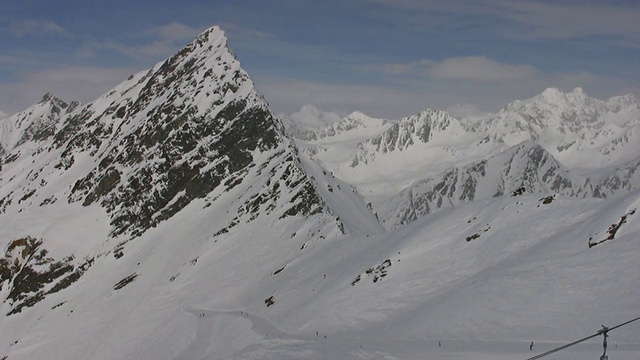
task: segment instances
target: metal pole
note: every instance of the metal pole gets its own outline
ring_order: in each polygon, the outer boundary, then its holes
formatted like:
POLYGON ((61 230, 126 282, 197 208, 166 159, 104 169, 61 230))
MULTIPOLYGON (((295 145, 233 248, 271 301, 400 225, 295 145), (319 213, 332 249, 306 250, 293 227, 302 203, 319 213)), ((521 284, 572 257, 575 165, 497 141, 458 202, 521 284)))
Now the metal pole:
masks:
POLYGON ((606 356, 607 340, 609 330, 610 331, 628 324, 638 320, 640 320, 640 316, 636 318, 610 328, 605 327, 602 325, 603 329, 594 334, 584 338, 562 346, 543 353, 527 359, 525 360, 536 360, 551 354, 592 338, 602 335, 604 336, 603 346, 604 348, 604 352, 600 360, 607 360, 609 356, 606 356))

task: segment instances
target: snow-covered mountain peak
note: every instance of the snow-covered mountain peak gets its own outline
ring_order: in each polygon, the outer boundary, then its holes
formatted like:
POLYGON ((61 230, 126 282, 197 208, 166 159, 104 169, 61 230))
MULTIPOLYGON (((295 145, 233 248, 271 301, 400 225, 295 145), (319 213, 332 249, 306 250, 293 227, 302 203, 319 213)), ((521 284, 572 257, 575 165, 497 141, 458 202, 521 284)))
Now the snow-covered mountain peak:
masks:
POLYGON ((4 151, 6 152, 30 140, 39 141, 45 140, 52 136, 56 130, 57 125, 62 116, 73 111, 78 107, 79 103, 74 101, 69 104, 50 93, 46 93, 41 100, 21 112, 0 121, 0 156, 4 151))
POLYGON ((309 129, 319 129, 330 125, 341 120, 341 118, 337 113, 322 111, 314 106, 306 103, 306 105, 302 106, 300 110, 290 115, 291 120, 302 129, 308 130, 309 129))
POLYGON ((47 92, 41 99, 38 103, 44 103, 52 100, 57 98, 50 92, 47 92))
POLYGON ((302 119, 297 120, 290 119, 287 127, 292 134, 299 139, 307 141, 324 141, 347 140, 351 141, 380 133, 390 126, 389 121, 371 117, 361 112, 356 111, 351 113, 344 118, 340 118, 337 114, 322 112, 313 107, 308 107, 304 112, 309 113, 315 109, 318 113, 312 113, 308 118, 316 117, 315 123, 319 125, 324 122, 324 126, 315 127, 300 125, 302 119))
POLYGON ((581 87, 577 87, 568 93, 566 94, 571 95, 577 97, 587 97, 586 93, 584 91, 581 87))
POLYGON ((563 139, 579 137, 582 132, 600 129, 605 124, 601 116, 609 111, 607 104, 603 101, 588 97, 580 87, 566 94, 556 88, 550 88, 531 98, 523 101, 514 101, 494 116, 490 116, 472 125, 474 129, 490 134, 494 137, 502 139, 511 145, 526 139, 537 141, 558 141, 563 139), (515 138, 509 141, 508 138, 515 138))
POLYGON ((345 123, 357 124, 361 125, 365 127, 371 126, 373 127, 378 126, 384 123, 388 122, 388 120, 380 118, 375 118, 358 111, 356 111, 349 114, 341 120, 345 123))
POLYGON ((508 104, 502 111, 530 111, 534 109, 554 108, 560 110, 570 107, 574 107, 592 104, 600 100, 597 100, 589 97, 582 88, 578 87, 569 92, 566 93, 555 87, 545 89, 543 92, 525 100, 516 100, 508 104))
POLYGON ((221 54, 228 53, 235 59, 235 55, 228 46, 228 39, 224 31, 218 26, 214 26, 205 30, 201 33, 188 45, 183 48, 177 55, 179 55, 184 52, 192 52, 193 55, 204 54, 208 52, 217 52, 221 54))
POLYGON ((546 89, 541 93, 534 98, 539 99, 543 99, 550 103, 560 101, 565 98, 565 94, 559 89, 554 87, 551 87, 546 89))
POLYGON ((354 111, 347 115, 345 118, 352 119, 357 119, 361 121, 367 121, 375 118, 373 118, 367 115, 362 112, 358 111, 354 111))
POLYGON ((640 110, 640 104, 638 100, 632 93, 625 95, 612 97, 607 100, 607 104, 608 104, 612 112, 629 111, 635 111, 640 110))
MULTIPOLYGON (((305 171, 293 143, 229 48, 222 30, 210 28, 173 56, 150 69, 133 75, 98 99, 72 112, 61 111, 72 107, 50 95, 24 112, 2 121, 3 149, 0 153, 0 215, 1 249, 20 247, 26 255, 20 268, 14 267, 15 250, 0 265, 0 296, 5 300, 0 309, 5 314, 17 314, 71 285, 93 266, 109 268, 132 249, 124 245, 162 247, 158 232, 200 231, 198 239, 182 235, 163 244, 190 242, 187 258, 179 261, 173 259, 174 251, 164 258, 177 271, 181 263, 200 256, 196 248, 209 247, 230 238, 260 238, 240 242, 269 250, 278 248, 285 234, 296 250, 321 237, 344 235, 346 229, 320 196, 315 182, 305 171), (55 226, 46 222, 34 224, 31 219, 55 219, 55 226), (29 124, 44 124, 33 133, 29 124), (20 276, 32 276, 22 283, 20 276), (6 285, 11 293, 2 292, 6 285)), ((114 290, 112 283, 105 290, 114 290)))
POLYGON ((444 111, 459 120, 470 120, 480 118, 489 115, 489 114, 485 112, 478 109, 475 105, 471 104, 459 104, 457 105, 451 106, 445 109, 444 111))
POLYGON ((224 32, 218 25, 214 25, 204 30, 198 35, 194 41, 197 42, 206 42, 212 40, 210 39, 224 38, 226 42, 226 37, 224 32))
MULTIPOLYGON (((98 202, 110 214, 113 237, 123 234, 136 237, 177 213, 193 201, 207 198, 212 191, 229 191, 239 185, 254 166, 289 168, 281 180, 298 185, 286 191, 298 192, 297 200, 291 202, 301 206, 291 210, 290 214, 308 214, 321 211, 323 207, 295 157, 293 145, 283 133, 282 125, 273 115, 266 102, 254 88, 253 83, 228 46, 223 32, 217 27, 211 27, 173 56, 147 71, 132 76, 102 97, 67 116, 59 128, 52 127, 53 147, 48 150, 59 152, 59 158, 53 162, 43 162, 37 172, 57 172, 61 178, 72 172, 76 177, 66 191, 54 196, 87 206, 98 202)), ((14 188, 24 187, 24 174, 14 178, 14 188)), ((41 197, 48 192, 33 185, 34 191, 30 196, 41 197)), ((56 101, 53 96, 46 96, 48 101, 33 106, 37 108, 56 101)), ((17 162, 22 154, 16 154, 12 161, 17 162)), ((241 213, 258 211, 252 208, 241 213)), ((16 173, 29 172, 25 169, 16 173)), ((21 211, 22 207, 11 210, 21 211)))

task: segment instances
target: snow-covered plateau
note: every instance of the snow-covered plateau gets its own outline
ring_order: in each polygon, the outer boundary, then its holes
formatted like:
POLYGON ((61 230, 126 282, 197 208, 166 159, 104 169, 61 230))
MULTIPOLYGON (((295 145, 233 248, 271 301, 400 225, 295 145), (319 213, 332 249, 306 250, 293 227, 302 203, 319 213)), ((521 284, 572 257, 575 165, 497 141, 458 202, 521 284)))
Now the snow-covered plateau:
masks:
MULTIPOLYGON (((308 105, 296 114, 275 116, 227 44, 223 30, 213 26, 172 57, 130 77, 90 104, 67 103, 50 94, 24 111, 0 120, 0 359, 526 359, 640 316, 640 106, 632 94, 599 101, 578 88, 568 93, 551 88, 530 99, 514 102, 489 115, 467 105, 444 111, 429 109, 401 119, 375 119, 357 111, 343 118, 308 105)), ((609 331, 607 354, 610 359, 640 359, 640 320, 609 331)), ((604 352, 601 335, 546 357, 550 359, 596 359, 604 352)))

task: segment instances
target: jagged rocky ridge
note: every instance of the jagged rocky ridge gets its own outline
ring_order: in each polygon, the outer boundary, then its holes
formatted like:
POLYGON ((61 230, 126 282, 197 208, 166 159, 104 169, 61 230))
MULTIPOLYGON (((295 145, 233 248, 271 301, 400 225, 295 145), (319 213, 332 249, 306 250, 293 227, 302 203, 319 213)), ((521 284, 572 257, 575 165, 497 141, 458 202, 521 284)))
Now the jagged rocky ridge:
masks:
MULTIPOLYGON (((117 239, 116 246, 107 251, 121 258, 123 244, 172 217, 197 200, 200 206, 207 207, 242 183, 242 194, 234 204, 236 216, 214 234, 219 235, 227 233, 238 224, 250 222, 260 216, 280 218, 326 214, 335 222, 298 160, 296 149, 260 94, 227 45, 226 38, 218 27, 206 31, 172 57, 148 70, 134 75, 97 100, 81 107, 76 102, 69 105, 47 93, 42 101, 25 111, 0 121, 0 187, 0 215, 10 216, 42 207, 71 205, 86 207, 100 206, 107 213, 109 225, 109 237, 117 239)), ((41 290, 47 282, 60 281, 72 273, 75 281, 93 260, 93 256, 83 255, 47 260, 57 272, 43 271, 43 263, 24 256, 19 267, 15 267, 11 258, 1 265, 2 283, 12 288, 7 299, 13 304, 11 314, 43 298, 49 292, 41 290), (20 286, 22 277, 31 278, 30 286, 20 286)), ((38 240, 37 248, 46 252, 47 239, 38 240)))
POLYGON ((605 101, 590 98, 579 88, 567 93, 551 88, 528 100, 513 102, 498 113, 456 118, 443 111, 429 110, 398 120, 367 120, 364 114, 355 122, 351 116, 324 128, 307 130, 297 141, 304 151, 342 179, 355 185, 370 202, 379 219, 388 229, 406 224, 441 207, 450 207, 464 202, 506 195, 522 187, 528 192, 556 194, 565 196, 602 198, 630 191, 640 186, 640 178, 637 174, 640 136, 640 112, 637 100, 631 95, 615 97, 605 101), (350 159, 335 161, 334 148, 343 153, 350 148, 350 159))
POLYGON ((491 197, 518 196, 524 193, 555 194, 568 197, 603 197, 600 186, 593 186, 588 178, 578 176, 562 165, 541 146, 531 142, 524 142, 490 158, 459 167, 451 167, 437 177, 421 180, 403 191, 378 209, 378 213, 385 222, 386 228, 393 228, 407 224, 439 208, 454 206, 479 199, 486 199, 489 193, 491 197))
MULTIPOLYGON (((69 202, 81 202, 85 207, 97 201, 106 208, 112 219, 113 235, 128 233, 135 237, 163 219, 167 219, 195 199, 204 197, 218 187, 229 190, 239 183, 250 167, 269 165, 254 163, 255 153, 272 152, 270 161, 288 169, 288 185, 303 185, 298 210, 291 210, 292 214, 309 214, 321 210, 322 204, 313 194, 295 158, 295 150, 283 134, 281 127, 227 46, 226 39, 218 29, 211 29, 171 58, 148 71, 133 76, 100 99, 81 108, 69 115, 54 134, 55 120, 39 122, 47 125, 49 137, 41 136, 35 139, 54 138, 46 151, 60 153, 59 159, 47 163, 34 171, 35 175, 26 177, 27 188, 38 180, 38 174, 57 170, 62 173, 87 164, 93 168, 74 183, 70 192, 64 194, 69 202), (78 160, 87 155, 92 159, 77 165, 78 160)), ((15 150, 2 159, 5 164, 20 154, 19 141, 15 150)), ((23 140, 34 136, 30 127, 21 132, 23 140)), ((5 202, 12 202, 19 194, 5 197, 5 202)), ((47 95, 43 101, 60 101, 47 95)))
POLYGON ((57 98, 50 93, 46 93, 40 101, 27 109, 4 120, 0 117, 0 150, 0 157, 14 148, 30 141, 37 143, 45 141, 53 136, 61 119, 65 114, 73 112, 80 104, 76 102, 67 103, 57 98))

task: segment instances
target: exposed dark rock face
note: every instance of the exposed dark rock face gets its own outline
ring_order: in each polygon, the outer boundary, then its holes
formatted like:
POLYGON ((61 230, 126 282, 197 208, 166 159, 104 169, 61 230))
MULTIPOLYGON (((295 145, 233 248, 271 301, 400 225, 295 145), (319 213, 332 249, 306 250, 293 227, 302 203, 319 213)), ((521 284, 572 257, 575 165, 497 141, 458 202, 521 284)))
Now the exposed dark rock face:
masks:
POLYGON ((425 110, 419 114, 391 122, 391 126, 383 133, 375 137, 364 141, 357 146, 359 150, 354 156, 352 160, 352 167, 356 167, 361 162, 366 164, 374 159, 378 153, 385 153, 404 150, 418 143, 428 143, 439 133, 445 131, 452 126, 461 126, 458 121, 445 112, 434 110, 425 110))
POLYGON ((15 240, 10 243, 3 258, 0 258, 0 290, 7 285, 10 293, 4 301, 11 304, 12 308, 7 315, 19 313, 26 307, 31 307, 43 299, 46 295, 55 293, 69 286, 74 282, 90 267, 92 260, 88 260, 80 266, 73 265, 73 256, 60 260, 56 260, 49 256, 43 245, 43 241, 30 237, 15 240))
MULTIPOLYGON (((104 208, 109 218, 111 238, 118 238, 117 245, 106 251, 118 260, 125 255, 124 244, 172 217, 188 206, 208 207, 220 196, 242 185, 232 206, 238 215, 219 234, 231 231, 234 226, 271 214, 275 219, 316 214, 329 211, 302 167, 292 140, 285 135, 282 124, 273 114, 227 45, 225 36, 217 27, 208 30, 172 57, 148 71, 132 76, 98 100, 79 108, 77 103, 67 104, 49 95, 24 114, 11 120, 21 126, 0 127, 0 132, 13 129, 20 132, 20 142, 0 144, 0 179, 4 182, 0 192, 0 214, 16 214, 34 207, 61 206, 63 202, 78 206, 104 208)), ((11 304, 10 314, 18 313, 77 281, 93 263, 93 258, 78 262, 73 255, 63 259, 52 259, 45 248, 46 239, 25 238, 11 243, 4 258, 0 258, 0 289, 9 287, 8 297, 3 300, 11 304)), ((133 282, 139 274, 135 273, 114 285, 113 290, 119 290, 133 282)), ((15 134, 0 139, 13 139, 15 134)))
POLYGON ((426 179, 415 184, 397 196, 383 219, 387 219, 386 228, 392 228, 408 224, 416 219, 437 209, 475 200, 487 196, 489 190, 493 197, 509 194, 513 196, 522 195, 525 191, 535 193, 550 193, 571 196, 597 196, 599 187, 594 187, 584 178, 575 175, 556 160, 542 146, 529 142, 524 142, 496 156, 460 167, 451 167, 438 176, 426 179))
MULTIPOLYGON (((0 198, 0 212, 35 195, 42 186, 34 181, 40 173, 56 171, 61 176, 70 170, 86 174, 73 182, 65 196, 70 203, 78 202, 84 206, 98 204, 105 208, 111 219, 111 236, 137 237, 150 228, 170 218, 195 200, 204 198, 214 190, 227 191, 241 183, 252 168, 266 168, 282 177, 287 190, 295 193, 288 208, 283 211, 282 216, 307 215, 320 211, 324 206, 299 162, 292 141, 284 135, 282 124, 275 117, 227 45, 225 36, 217 27, 208 30, 172 57, 148 71, 132 77, 98 100, 72 112, 62 119, 60 126, 44 126, 25 132, 27 140, 50 139, 46 153, 60 153, 56 160, 36 170, 31 189, 0 198), (273 154, 264 161, 264 153, 273 154)), ((277 197, 284 190, 276 188, 280 182, 270 182, 270 191, 255 195, 254 203, 266 203, 268 196, 277 197)), ((25 155, 14 151, 3 158, 4 165, 25 155)), ((61 109, 78 107, 57 102, 52 113, 61 114, 61 109)), ((46 205, 50 203, 40 199, 37 203, 46 205)), ((42 101, 54 101, 49 96, 42 101)))
POLYGON ((611 224, 606 232, 609 235, 605 238, 600 240, 594 241, 592 236, 589 240, 588 243, 589 248, 591 248, 608 241, 615 239, 617 233, 623 225, 627 223, 627 218, 635 214, 637 209, 633 208, 626 213, 620 217, 620 219, 617 223, 611 224))

